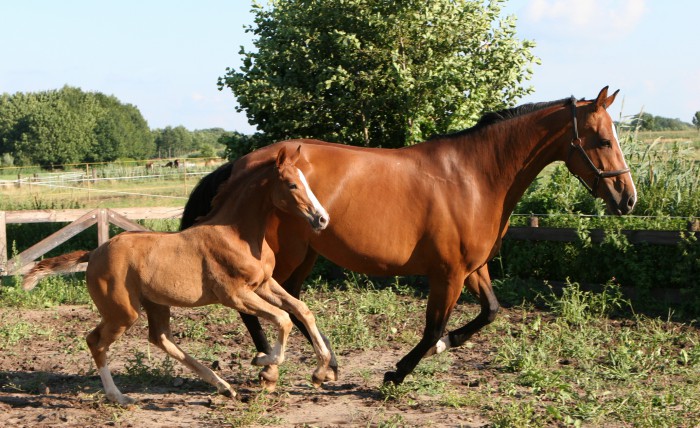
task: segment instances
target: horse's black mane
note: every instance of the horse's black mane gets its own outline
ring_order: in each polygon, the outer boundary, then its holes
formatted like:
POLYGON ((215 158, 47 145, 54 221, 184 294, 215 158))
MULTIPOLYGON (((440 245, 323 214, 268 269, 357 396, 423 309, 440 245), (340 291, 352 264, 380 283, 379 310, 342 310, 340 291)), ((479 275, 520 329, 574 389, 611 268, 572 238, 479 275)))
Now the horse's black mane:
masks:
POLYGON ((452 133, 440 135, 435 135, 429 139, 432 140, 442 138, 457 137, 472 133, 494 124, 511 119, 537 111, 571 102, 571 97, 558 100, 545 102, 527 103, 522 105, 493 112, 488 112, 484 114, 474 126, 463 130, 452 133))

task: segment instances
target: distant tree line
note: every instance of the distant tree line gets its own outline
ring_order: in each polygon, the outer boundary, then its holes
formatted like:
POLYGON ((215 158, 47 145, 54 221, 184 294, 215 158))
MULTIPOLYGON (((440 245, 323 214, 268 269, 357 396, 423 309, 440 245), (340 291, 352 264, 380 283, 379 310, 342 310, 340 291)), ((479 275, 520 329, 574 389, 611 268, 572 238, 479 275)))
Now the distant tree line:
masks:
POLYGON ((96 92, 87 92, 66 85, 62 89, 28 93, 0 94, 0 165, 41 165, 46 166, 86 162, 102 162, 123 159, 143 159, 155 157, 176 157, 197 152, 202 156, 214 156, 221 144, 218 140, 231 134, 220 128, 190 131, 181 126, 151 130, 136 106, 123 103, 115 97, 96 92))
POLYGON ((637 128, 644 131, 667 131, 686 130, 692 128, 692 125, 679 119, 674 119, 657 116, 647 113, 643 113, 633 117, 630 124, 633 128, 637 128))

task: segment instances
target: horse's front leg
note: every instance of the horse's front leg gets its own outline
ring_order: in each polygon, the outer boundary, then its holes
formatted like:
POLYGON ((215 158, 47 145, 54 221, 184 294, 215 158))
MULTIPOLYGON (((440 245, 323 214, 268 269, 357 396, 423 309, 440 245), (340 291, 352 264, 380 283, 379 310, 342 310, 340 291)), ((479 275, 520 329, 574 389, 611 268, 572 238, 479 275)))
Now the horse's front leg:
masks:
POLYGON ((390 382, 396 384, 403 382, 404 378, 413 371, 420 361, 436 344, 444 332, 449 317, 460 295, 464 282, 464 276, 455 275, 451 278, 429 278, 429 293, 426 314, 426 323, 422 339, 418 343, 412 350, 397 363, 395 371, 386 372, 384 376, 384 382, 390 382))
POLYGON ((467 278, 467 286, 470 292, 480 300, 481 310, 478 316, 462 327, 449 333, 440 339, 434 347, 429 350, 427 355, 439 353, 451 348, 461 346, 472 336, 495 319, 499 309, 499 303, 493 291, 487 265, 484 265, 467 278))
MULTIPOLYGON (((281 283, 285 291, 295 299, 299 299, 303 283, 310 273, 318 257, 318 253, 311 248, 307 248, 304 260, 290 274, 282 271, 286 270, 278 262, 273 275, 274 279, 288 278, 281 283)), ((323 341, 330 352, 330 358, 329 368, 332 370, 326 370, 325 381, 334 381, 338 379, 338 363, 330 342, 326 336, 319 332, 323 341)), ((295 314, 290 313, 291 318, 293 323, 312 345, 314 345, 314 339, 303 322, 295 314)))
MULTIPOLYGON (((240 315, 255 345, 257 352, 268 355, 273 351, 266 337, 263 329, 258 318, 256 316, 247 314, 241 312, 240 315)), ((277 365, 267 365, 260 371, 259 378, 264 389, 271 392, 276 389, 276 384, 279 378, 279 371, 277 365)))

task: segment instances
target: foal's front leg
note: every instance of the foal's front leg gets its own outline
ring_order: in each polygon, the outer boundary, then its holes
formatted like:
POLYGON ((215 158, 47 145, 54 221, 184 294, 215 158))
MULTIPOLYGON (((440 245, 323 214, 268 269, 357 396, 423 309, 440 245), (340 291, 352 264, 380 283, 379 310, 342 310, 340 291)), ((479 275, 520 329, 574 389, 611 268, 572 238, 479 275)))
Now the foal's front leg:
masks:
POLYGON ((237 284, 236 286, 232 286, 219 293, 218 297, 221 303, 238 311, 266 319, 270 321, 278 327, 278 338, 276 343, 271 349, 269 353, 261 353, 254 358, 252 363, 259 366, 278 365, 284 361, 284 355, 286 347, 287 339, 293 325, 288 313, 272 305, 263 299, 245 284, 237 284))
POLYGON ((312 376, 312 383, 317 387, 321 385, 328 377, 327 373, 331 359, 331 354, 325 342, 316 325, 314 316, 305 303, 293 297, 272 278, 256 289, 256 293, 264 299, 276 307, 280 307, 290 312, 301 321, 307 330, 313 345, 318 361, 318 365, 312 376))

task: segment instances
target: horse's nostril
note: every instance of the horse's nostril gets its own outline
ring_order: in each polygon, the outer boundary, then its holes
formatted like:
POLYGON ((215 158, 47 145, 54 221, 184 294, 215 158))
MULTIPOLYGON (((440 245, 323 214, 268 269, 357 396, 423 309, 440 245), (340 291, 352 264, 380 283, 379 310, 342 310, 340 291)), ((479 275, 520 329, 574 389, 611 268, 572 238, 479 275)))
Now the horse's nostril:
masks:
POLYGON ((635 196, 631 196, 628 200, 627 205, 630 210, 633 208, 636 202, 636 200, 635 196))

